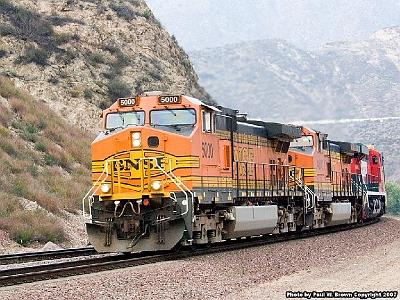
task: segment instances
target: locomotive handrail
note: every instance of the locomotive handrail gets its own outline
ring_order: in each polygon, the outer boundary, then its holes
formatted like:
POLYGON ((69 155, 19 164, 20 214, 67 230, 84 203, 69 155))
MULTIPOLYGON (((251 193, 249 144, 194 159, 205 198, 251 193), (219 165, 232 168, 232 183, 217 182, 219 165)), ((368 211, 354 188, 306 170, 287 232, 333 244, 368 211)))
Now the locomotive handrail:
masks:
POLYGON ((299 178, 296 177, 296 167, 293 167, 293 173, 292 170, 289 172, 289 176, 297 185, 299 187, 304 191, 306 198, 306 204, 305 208, 307 209, 316 207, 315 206, 315 193, 302 181, 300 177, 300 173, 297 174, 299 174, 299 178), (311 201, 310 199, 311 197, 311 201))
POLYGON ((367 191, 368 193, 368 191, 367 187, 365 183, 363 183, 362 177, 360 177, 361 179, 360 181, 358 176, 357 178, 357 181, 352 178, 351 179, 351 183, 356 187, 357 191, 357 193, 362 192, 365 194, 367 191))
MULTIPOLYGON (((89 190, 85 195, 82 200, 82 213, 83 217, 87 218, 85 211, 85 201, 87 197, 88 199, 88 200, 99 190, 101 185, 107 178, 109 176, 108 171, 108 165, 109 161, 108 160, 105 162, 105 166, 102 172, 97 180, 92 186, 89 190), (104 179, 100 181, 100 180, 104 173, 106 175, 104 179), (96 187, 97 187, 95 190, 93 189, 96 187), (90 192, 92 194, 89 196, 90 192)), ((91 218, 90 204, 88 201, 89 207, 89 218, 91 218)))
POLYGON ((235 176, 237 193, 239 196, 239 191, 245 190, 246 194, 253 193, 253 195, 262 194, 266 195, 267 191, 272 193, 283 192, 287 197, 289 194, 289 172, 291 165, 283 164, 252 162, 238 160, 234 162, 236 171, 235 176), (258 179, 259 175, 262 180, 258 179))
POLYGON ((184 185, 182 181, 174 174, 173 174, 172 170, 171 159, 169 162, 170 166, 168 174, 158 163, 157 158, 156 158, 149 157, 144 159, 154 160, 155 164, 159 170, 167 176, 184 194, 186 199, 185 201, 185 205, 182 200, 182 204, 186 206, 186 211, 180 214, 182 216, 187 214, 189 210, 188 197, 188 192, 190 193, 192 202, 193 204, 194 195, 192 191, 184 185))

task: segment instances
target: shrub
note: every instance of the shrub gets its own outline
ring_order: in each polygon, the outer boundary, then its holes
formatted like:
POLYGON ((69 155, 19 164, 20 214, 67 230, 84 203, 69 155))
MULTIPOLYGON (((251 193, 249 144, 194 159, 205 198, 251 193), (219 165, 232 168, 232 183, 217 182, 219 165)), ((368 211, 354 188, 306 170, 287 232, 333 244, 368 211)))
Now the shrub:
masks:
POLYGON ((75 88, 74 88, 70 89, 70 91, 71 97, 76 98, 78 98, 80 95, 81 91, 75 88))
POLYGON ((110 104, 108 101, 104 101, 104 100, 99 103, 99 108, 103 110, 108 108, 110 104))
POLYGON ((116 12, 117 16, 124 19, 128 22, 132 21, 132 20, 136 19, 136 13, 130 7, 126 5, 122 5, 110 4, 110 8, 114 11, 116 12))
MULTIPOLYGON (((35 210, 29 211, 18 209, 12 205, 8 200, 6 206, 10 208, 7 215, 0 219, 0 228, 8 231, 13 239, 18 243, 24 246, 28 246, 35 241, 43 243, 50 241, 53 242, 63 242, 66 238, 62 225, 56 218, 46 213, 46 212, 39 208, 35 210)), ((18 202, 15 198, 14 201, 18 202)))
POLYGON ((134 6, 139 7, 140 6, 140 2, 137 0, 129 0, 130 3, 134 6))
POLYGON ((44 152, 46 151, 46 145, 41 141, 39 141, 35 143, 35 148, 37 151, 44 152))
POLYGON ((156 81, 161 81, 162 79, 162 77, 158 71, 153 70, 149 70, 149 75, 156 81))
POLYGON ((144 17, 148 20, 152 19, 151 18, 151 12, 147 10, 141 15, 144 17))
POLYGON ((4 139, 9 137, 10 135, 10 131, 5 127, 0 124, 0 135, 1 139, 4 139))
POLYGON ((32 231, 29 226, 26 226, 25 224, 24 228, 15 228, 12 233, 12 236, 14 240, 15 241, 23 246, 29 246, 33 241, 33 235, 32 231))
POLYGON ((14 195, 25 198, 29 197, 29 190, 27 184, 27 182, 23 180, 18 176, 17 178, 14 178, 13 183, 13 189, 12 191, 14 195))
POLYGON ((53 75, 49 80, 48 78, 48 82, 54 85, 57 85, 59 83, 59 79, 57 77, 53 77, 53 75))
POLYGON ((84 98, 87 99, 92 99, 93 97, 93 91, 91 89, 87 88, 86 89, 85 88, 83 92, 84 94, 84 98))
POLYGON ((0 36, 15 35, 15 29, 11 26, 3 25, 5 26, 0 26, 0 36))
POLYGON ((58 34, 53 36, 53 40, 56 45, 61 45, 66 43, 70 41, 72 37, 71 36, 71 35, 64 33, 60 34, 58 34))
POLYGON ((35 143, 36 141, 36 136, 34 134, 27 132, 23 132, 21 133, 20 134, 21 138, 22 138, 27 141, 30 142, 35 143))
POLYGON ((21 114, 25 111, 27 106, 25 102, 19 98, 12 96, 10 96, 10 98, 9 103, 13 112, 21 114))
POLYGON ((15 139, 11 137, 7 137, 3 136, 0 139, 0 149, 6 153, 11 156, 17 156, 18 150, 18 146, 15 142, 15 139))
POLYGON ((40 66, 46 66, 48 63, 48 53, 46 50, 39 48, 35 48, 34 46, 28 45, 26 48, 24 56, 19 56, 16 62, 25 64, 34 63, 40 66))
POLYGON ((19 205, 18 207, 18 202, 9 200, 6 200, 10 198, 9 197, 3 193, 1 193, 0 196, 3 199, 7 199, 5 200, 0 201, 0 216, 3 218, 9 217, 18 209, 20 209, 19 205))
POLYGON ((32 176, 33 177, 37 177, 39 173, 38 167, 34 164, 30 164, 28 167, 28 171, 32 176))
POLYGON ((6 127, 8 126, 11 120, 11 115, 9 110, 2 104, 0 104, 0 111, 3 113, 0 113, 0 125, 2 125, 6 127))
POLYGON ((55 162, 53 158, 49 154, 45 154, 43 158, 46 165, 51 166, 55 164, 55 162))
POLYGON ((88 55, 88 63, 93 66, 95 67, 99 64, 103 64, 105 61, 105 59, 102 53, 98 52, 93 52, 88 55))
POLYGON ((117 78, 113 78, 107 83, 108 91, 108 95, 111 100, 114 101, 118 98, 123 97, 127 97, 131 95, 131 91, 127 84, 121 80, 117 78))
POLYGON ((39 132, 39 128, 34 125, 30 124, 26 124, 26 130, 27 132, 32 134, 35 133, 39 132))

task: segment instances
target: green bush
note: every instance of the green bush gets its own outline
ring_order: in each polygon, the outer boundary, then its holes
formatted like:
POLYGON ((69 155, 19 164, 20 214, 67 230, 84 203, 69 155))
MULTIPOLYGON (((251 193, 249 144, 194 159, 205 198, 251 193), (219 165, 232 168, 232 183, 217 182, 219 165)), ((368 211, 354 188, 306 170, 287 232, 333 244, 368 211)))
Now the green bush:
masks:
POLYGON ((88 63, 93 66, 95 67, 99 64, 101 64, 105 63, 105 59, 103 54, 99 52, 93 52, 88 55, 88 63))
POLYGON ((34 134, 27 132, 22 132, 20 135, 23 139, 29 142, 35 143, 36 141, 36 136, 34 134))
POLYGON ((28 45, 25 50, 25 55, 23 56, 19 56, 16 62, 19 63, 26 64, 30 63, 34 63, 40 66, 46 66, 48 63, 48 52, 45 50, 40 48, 36 48, 32 45, 28 45))
POLYGON ((37 141, 35 144, 35 149, 41 152, 45 152, 46 151, 46 147, 45 143, 41 141, 37 141))
POLYGON ((26 129, 28 133, 33 133, 31 134, 39 132, 39 128, 31 124, 26 124, 26 129))
POLYGON ((117 78, 113 78, 107 83, 108 91, 108 95, 110 99, 110 100, 114 101, 118 98, 123 97, 127 97, 131 95, 131 91, 127 84, 121 80, 117 78))
POLYGON ((49 154, 45 154, 44 157, 44 161, 46 165, 51 166, 55 164, 55 162, 53 158, 49 154))
POLYGON ((110 8, 114 11, 116 12, 117 16, 124 19, 128 22, 132 21, 132 20, 136 19, 136 14, 129 6, 122 4, 123 5, 110 4, 110 8))
POLYGON ((386 186, 387 198, 388 202, 387 213, 391 215, 400 216, 400 186, 395 183, 389 182, 387 182, 385 186, 386 186))
POLYGON ((93 97, 93 91, 91 89, 87 88, 83 90, 84 98, 87 99, 92 99, 93 97))
POLYGON ((53 40, 56 45, 60 45, 64 44, 68 42, 72 39, 71 35, 64 33, 62 34, 58 34, 53 36, 53 40))

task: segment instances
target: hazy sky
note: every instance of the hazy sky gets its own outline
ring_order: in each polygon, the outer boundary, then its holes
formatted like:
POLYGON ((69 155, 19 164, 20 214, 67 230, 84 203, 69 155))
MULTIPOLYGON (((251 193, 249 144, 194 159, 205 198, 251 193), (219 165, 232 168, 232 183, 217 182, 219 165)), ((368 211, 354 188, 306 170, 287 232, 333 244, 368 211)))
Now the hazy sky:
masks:
POLYGON ((146 0, 147 4, 164 27, 169 33, 177 38, 179 44, 187 51, 218 46, 251 40, 276 38, 283 39, 304 50, 315 50, 327 43, 341 41, 353 41, 365 39, 375 31, 387 27, 400 25, 400 0, 394 0, 269 0, 146 0))

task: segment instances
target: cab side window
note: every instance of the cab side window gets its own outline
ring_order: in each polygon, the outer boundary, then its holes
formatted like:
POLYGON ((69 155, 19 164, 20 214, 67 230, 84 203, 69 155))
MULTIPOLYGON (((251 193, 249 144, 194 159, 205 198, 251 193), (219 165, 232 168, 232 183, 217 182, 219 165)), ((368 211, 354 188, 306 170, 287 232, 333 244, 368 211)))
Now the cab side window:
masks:
POLYGON ((215 133, 215 113, 208 111, 203 110, 202 113, 202 131, 204 132, 211 133, 215 133))

